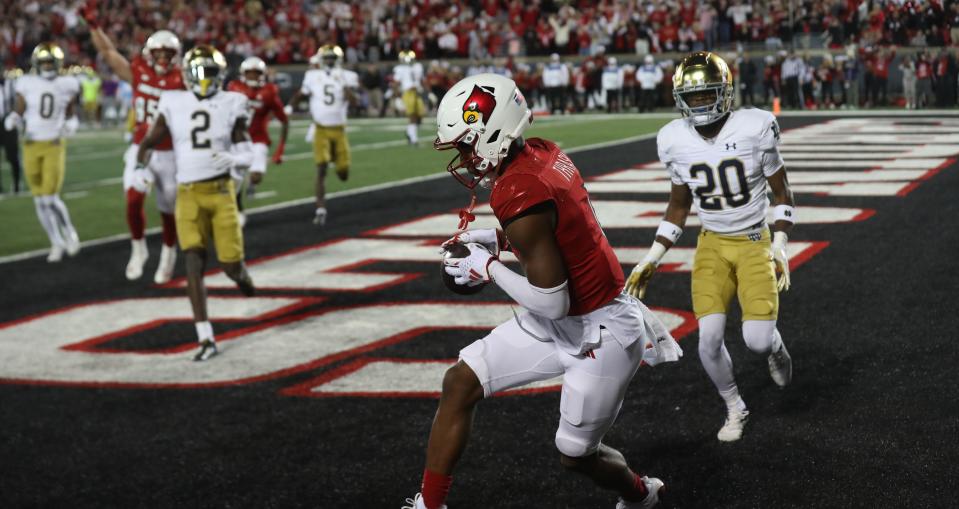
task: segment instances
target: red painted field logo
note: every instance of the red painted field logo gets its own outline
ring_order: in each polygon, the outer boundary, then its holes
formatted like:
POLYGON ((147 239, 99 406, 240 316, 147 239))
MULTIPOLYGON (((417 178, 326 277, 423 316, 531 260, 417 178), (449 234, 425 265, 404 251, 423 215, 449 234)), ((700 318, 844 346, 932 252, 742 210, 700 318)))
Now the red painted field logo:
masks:
POLYGON ((489 91, 483 89, 475 84, 473 89, 463 106, 463 119, 468 124, 473 124, 480 120, 481 115, 484 124, 488 122, 489 118, 496 106, 496 101, 494 95, 489 91))

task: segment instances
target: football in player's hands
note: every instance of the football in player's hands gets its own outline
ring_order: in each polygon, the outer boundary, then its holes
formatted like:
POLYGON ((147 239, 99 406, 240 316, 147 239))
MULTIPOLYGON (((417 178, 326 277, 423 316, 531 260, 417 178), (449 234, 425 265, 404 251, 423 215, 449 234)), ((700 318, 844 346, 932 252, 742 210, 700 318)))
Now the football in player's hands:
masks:
POLYGON ((465 244, 459 243, 449 243, 444 247, 443 260, 441 263, 441 272, 444 285, 452 292, 462 295, 472 295, 481 291, 486 285, 486 283, 477 284, 472 286, 458 284, 454 281, 454 277, 446 272, 445 267, 445 260, 452 258, 464 258, 470 255, 470 251, 465 244))

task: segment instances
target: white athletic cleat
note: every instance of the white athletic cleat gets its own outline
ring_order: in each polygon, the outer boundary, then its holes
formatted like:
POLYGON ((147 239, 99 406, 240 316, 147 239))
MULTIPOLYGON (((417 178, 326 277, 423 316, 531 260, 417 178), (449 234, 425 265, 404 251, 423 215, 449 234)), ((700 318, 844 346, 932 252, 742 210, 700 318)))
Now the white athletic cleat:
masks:
MULTIPOLYGON (((427 509, 422 497, 421 493, 417 493, 413 499, 407 498, 406 501, 406 505, 402 506, 401 509, 427 509)), ((439 509, 447 509, 447 505, 443 504, 439 509)))
POLYGON ((642 479, 647 489, 648 493, 644 500, 636 502, 630 502, 620 499, 617 504, 616 509, 650 509, 656 506, 659 502, 659 492, 664 490, 665 485, 660 479, 643 476, 642 479))
POLYGON ((200 362, 205 361, 217 355, 218 351, 215 341, 209 340, 204 340, 200 342, 199 349, 192 359, 195 361, 200 362))
POLYGON ((780 387, 784 387, 790 383, 792 376, 792 367, 791 358, 783 342, 779 351, 773 353, 768 356, 768 363, 770 375, 774 382, 780 387))
POLYGON ((164 244, 161 249, 160 258, 158 266, 154 276, 154 282, 161 285, 169 282, 172 278, 175 267, 175 264, 177 256, 177 251, 175 246, 168 246, 164 244))
POLYGON ((48 263, 56 263, 61 261, 65 252, 64 247, 57 244, 52 246, 48 255, 47 260, 48 263))
POLYGON ((727 417, 723 426, 719 431, 717 436, 720 441, 727 442, 731 442, 739 440, 742 436, 743 430, 747 422, 749 413, 748 410, 743 409, 733 408, 728 411, 727 417))
POLYGON ((126 278, 129 280, 138 280, 142 275, 144 266, 149 256, 145 238, 140 239, 131 239, 131 253, 130 258, 126 267, 126 278))
POLYGON ((81 248, 79 239, 76 230, 70 227, 66 233, 65 238, 66 246, 65 244, 66 254, 71 257, 72 257, 79 253, 81 248))
POLYGON ((313 224, 320 226, 325 226, 326 221, 327 217, 327 210, 324 208, 317 208, 313 220, 313 224))

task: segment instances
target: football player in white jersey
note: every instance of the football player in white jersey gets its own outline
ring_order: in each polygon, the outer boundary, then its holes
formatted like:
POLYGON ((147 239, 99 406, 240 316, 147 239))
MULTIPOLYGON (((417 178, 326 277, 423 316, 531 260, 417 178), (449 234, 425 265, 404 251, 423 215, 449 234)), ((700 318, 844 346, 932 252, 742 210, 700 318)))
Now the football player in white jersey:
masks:
POLYGON ((6 129, 12 131, 24 126, 23 163, 26 180, 33 196, 37 215, 52 245, 47 258, 47 262, 59 262, 65 253, 73 257, 80 249, 79 239, 66 206, 59 195, 65 175, 66 137, 72 136, 77 130, 76 102, 81 87, 76 78, 60 75, 65 55, 58 45, 51 43, 41 43, 35 47, 31 59, 33 72, 18 79, 15 86, 15 99, 13 111, 4 120, 6 129))
POLYGON ((335 171, 341 182, 348 179, 351 160, 346 128, 348 107, 356 101, 354 90, 359 86, 358 76, 355 72, 341 68, 343 51, 338 46, 324 45, 318 51, 320 68, 307 71, 300 89, 291 97, 286 111, 291 112, 304 97, 309 97, 309 110, 312 118, 314 159, 317 170, 315 190, 316 206, 313 222, 320 226, 324 226, 328 215, 325 201, 325 179, 328 166, 331 161, 335 163, 335 171))
POLYGON ((415 51, 408 50, 399 52, 399 64, 393 68, 393 81, 398 83, 402 94, 402 99, 409 122, 407 126, 406 134, 410 145, 416 146, 418 139, 418 127, 426 111, 425 105, 421 95, 423 88, 424 71, 421 63, 417 62, 415 51))
POLYGON ((247 168, 252 164, 254 155, 247 130, 248 100, 243 94, 220 90, 226 74, 226 60, 220 52, 211 46, 199 45, 188 51, 183 60, 183 79, 189 90, 165 91, 161 94, 154 123, 137 151, 138 171, 147 171, 148 151, 167 135, 171 136, 176 160, 177 192, 175 210, 178 239, 185 258, 187 277, 187 292, 191 302, 200 348, 193 360, 204 361, 218 353, 212 327, 208 319, 203 275, 206 265, 207 248, 212 239, 224 273, 236 283, 243 294, 250 296, 256 291, 244 263, 243 238, 238 216, 235 188, 231 173, 235 168, 247 168))
POLYGON ((678 241, 691 207, 695 202, 701 223, 692 276, 692 300, 700 331, 699 354, 704 367, 727 406, 727 419, 717 435, 722 442, 739 440, 749 413, 734 380, 731 360, 723 341, 729 303, 736 294, 742 310, 742 330, 746 345, 751 351, 767 356, 770 375, 779 387, 791 382, 792 362, 776 326, 779 305, 778 292, 790 288, 789 264, 785 249, 787 236, 796 219, 793 199, 782 158, 778 150, 780 131, 774 116, 766 111, 751 108, 731 111, 734 90, 728 65, 718 56, 708 52, 695 52, 684 58, 673 76, 674 98, 683 116, 660 129, 657 139, 659 157, 666 166, 672 183, 668 207, 648 255, 633 269, 625 288, 632 294, 641 298, 664 253, 678 241), (767 224, 768 207, 767 188, 773 195, 772 235, 767 224))

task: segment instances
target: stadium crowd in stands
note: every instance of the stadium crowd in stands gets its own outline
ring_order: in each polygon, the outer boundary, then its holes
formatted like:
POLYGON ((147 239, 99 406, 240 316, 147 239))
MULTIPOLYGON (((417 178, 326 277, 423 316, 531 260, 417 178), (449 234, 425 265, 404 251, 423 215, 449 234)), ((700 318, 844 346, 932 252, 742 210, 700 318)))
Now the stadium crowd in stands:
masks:
POLYGON ((566 111, 643 109, 673 104, 661 76, 650 91, 651 74, 643 74, 644 56, 653 54, 663 76, 669 77, 673 60, 660 55, 703 49, 719 49, 735 55, 742 103, 770 105, 773 97, 781 97, 784 108, 831 108, 890 104, 887 89, 896 89, 896 101, 908 107, 953 106, 956 102, 956 54, 949 46, 959 43, 959 0, 927 0, 806 0, 795 3, 791 14, 786 0, 551 1, 547 0, 374 0, 358 2, 307 0, 214 0, 207 2, 144 0, 101 0, 94 2, 59 0, 0 0, 0 59, 6 67, 27 68, 31 49, 40 41, 53 38, 65 46, 69 63, 90 66, 102 74, 84 72, 84 100, 88 116, 105 104, 121 103, 127 91, 98 62, 79 9, 95 3, 102 25, 124 55, 136 54, 153 31, 166 28, 178 34, 186 47, 205 42, 223 49, 234 66, 245 56, 258 55, 271 65, 304 64, 322 43, 333 42, 344 48, 346 64, 359 71, 363 93, 359 114, 390 114, 395 96, 389 74, 399 50, 412 49, 427 66, 426 87, 435 106, 447 87, 465 75, 488 70, 511 75, 541 108, 566 111), (804 52, 811 48, 832 49, 832 56, 809 58, 804 52), (928 48, 919 53, 895 49, 908 46, 928 48), (751 58, 742 50, 764 52, 765 58, 751 58), (544 61, 555 53, 566 63, 544 61), (557 78, 555 63, 562 66, 565 77, 557 78), (607 58, 619 54, 619 63, 607 58), (890 69, 896 81, 890 86, 890 69))

